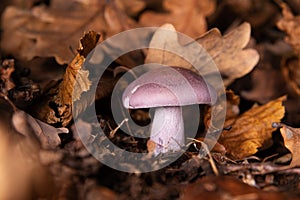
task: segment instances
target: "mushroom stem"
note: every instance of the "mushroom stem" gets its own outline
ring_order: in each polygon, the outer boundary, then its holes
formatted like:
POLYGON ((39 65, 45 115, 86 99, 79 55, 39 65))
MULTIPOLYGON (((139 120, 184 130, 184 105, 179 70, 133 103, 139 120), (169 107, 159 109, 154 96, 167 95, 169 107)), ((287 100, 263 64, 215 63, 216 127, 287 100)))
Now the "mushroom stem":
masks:
POLYGON ((171 151, 178 151, 185 145, 184 132, 184 124, 182 114, 182 108, 178 106, 174 106, 172 107, 160 107, 156 108, 152 124, 151 131, 150 140, 156 144, 154 149, 152 149, 153 153, 155 156, 161 153, 165 153, 171 151))

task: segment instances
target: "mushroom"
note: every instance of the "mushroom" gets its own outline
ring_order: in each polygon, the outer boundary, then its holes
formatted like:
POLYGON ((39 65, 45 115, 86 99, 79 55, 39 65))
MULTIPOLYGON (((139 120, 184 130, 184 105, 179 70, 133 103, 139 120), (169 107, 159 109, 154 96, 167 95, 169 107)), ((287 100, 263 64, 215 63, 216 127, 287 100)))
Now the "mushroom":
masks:
POLYGON ((217 97, 217 95, 213 87, 206 83, 201 76, 189 70, 178 67, 160 67, 147 72, 128 85, 123 94, 122 100, 125 108, 130 109, 155 108, 155 111, 150 134, 150 139, 148 143, 148 150, 156 155, 163 153, 181 150, 185 144, 184 129, 184 123, 182 113, 182 106, 197 104, 215 104, 217 97), (152 141, 155 145, 150 145, 152 141), (153 147, 149 150, 149 146, 153 147))

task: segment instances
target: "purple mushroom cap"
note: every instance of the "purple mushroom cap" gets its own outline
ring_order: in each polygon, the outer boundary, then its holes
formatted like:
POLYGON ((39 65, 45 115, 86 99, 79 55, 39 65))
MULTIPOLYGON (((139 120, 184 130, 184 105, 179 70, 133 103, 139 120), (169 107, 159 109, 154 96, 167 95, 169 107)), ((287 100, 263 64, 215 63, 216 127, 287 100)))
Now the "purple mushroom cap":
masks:
POLYGON ((131 109, 156 107, 151 130, 150 139, 147 144, 148 151, 153 153, 155 156, 161 153, 166 153, 172 151, 180 151, 185 144, 184 131, 184 123, 182 115, 182 110, 181 106, 196 104, 214 104, 217 99, 217 95, 213 87, 206 83, 202 77, 192 71, 178 67, 161 67, 145 73, 129 85, 123 93, 123 103, 126 108, 131 108, 131 109))
POLYGON ((136 109, 139 108, 163 107, 168 106, 181 106, 197 104, 215 104, 217 97, 217 95, 213 87, 206 83, 201 76, 189 70, 183 68, 177 67, 163 67, 147 72, 141 76, 133 82, 128 86, 123 94, 123 103, 126 108, 136 109))

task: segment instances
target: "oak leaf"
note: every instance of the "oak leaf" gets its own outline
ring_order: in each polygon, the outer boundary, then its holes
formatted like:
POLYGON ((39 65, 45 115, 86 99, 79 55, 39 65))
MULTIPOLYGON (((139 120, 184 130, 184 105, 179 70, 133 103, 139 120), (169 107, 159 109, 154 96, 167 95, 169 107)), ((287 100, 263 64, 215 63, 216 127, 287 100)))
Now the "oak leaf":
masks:
POLYGON ((206 17, 213 13, 215 9, 215 1, 211 0, 201 0, 203 1, 193 0, 180 1, 174 0, 163 0, 163 6, 164 12, 159 12, 147 11, 142 14, 139 21, 142 25, 147 26, 160 26, 166 23, 174 24, 175 27, 178 31, 188 35, 189 36, 194 38, 199 36, 205 32, 207 28, 206 17))
POLYGON ((232 126, 231 130, 224 130, 219 138, 219 142, 224 145, 228 154, 232 157, 236 159, 241 159, 254 154, 258 151, 258 148, 260 148, 271 143, 272 136, 272 132, 276 129, 272 127, 272 123, 275 122, 280 121, 283 116, 285 111, 282 105, 283 101, 287 98, 283 96, 264 105, 259 106, 255 105, 252 108, 236 118, 230 119, 225 122, 224 127, 232 126))
POLYGON ((209 31, 197 40, 210 55, 219 69, 223 77, 225 77, 224 84, 228 85, 234 81, 234 80, 243 76, 250 72, 258 62, 259 58, 259 55, 256 50, 246 47, 250 39, 251 27, 249 23, 244 23, 228 33, 226 35, 222 36, 219 30, 215 28, 209 31))
POLYGON ((77 48, 77 41, 85 31, 93 30, 101 33, 107 37, 127 29, 137 27, 136 23, 132 20, 112 3, 107 3, 103 0, 82 1, 66 0, 68 1, 52 0, 50 6, 39 5, 28 9, 20 8, 12 6, 8 6, 3 13, 2 18, 2 32, 1 48, 5 53, 10 54, 21 60, 30 60, 35 57, 54 57, 59 64, 69 64, 72 60, 74 56, 73 50, 77 48))
MULTIPOLYGON (((194 47, 195 43, 192 41, 188 41, 188 44, 180 45, 178 41, 178 36, 174 27, 170 24, 165 24, 155 32, 150 43, 145 63, 158 63, 170 66, 180 66, 194 71, 200 73, 188 62, 203 63, 202 66, 197 66, 203 69, 205 66, 211 64, 212 60, 217 67, 223 77, 225 87, 234 81, 234 80, 243 76, 250 72, 258 62, 259 56, 256 50, 252 49, 244 49, 249 41, 250 37, 250 24, 244 23, 224 36, 222 36, 218 29, 212 29, 196 40, 203 48, 200 51, 194 47), (168 50, 170 50, 176 49, 180 55, 176 55, 168 50), (188 58, 189 62, 184 60, 188 58)), ((209 68, 202 71, 200 75, 204 76, 212 72, 213 69, 209 68)))

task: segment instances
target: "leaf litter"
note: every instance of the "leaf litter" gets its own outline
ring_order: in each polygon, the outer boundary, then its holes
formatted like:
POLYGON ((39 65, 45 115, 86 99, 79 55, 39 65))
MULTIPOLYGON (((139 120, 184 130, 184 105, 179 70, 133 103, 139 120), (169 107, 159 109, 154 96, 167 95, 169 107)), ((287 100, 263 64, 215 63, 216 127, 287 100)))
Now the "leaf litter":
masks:
MULTIPOLYGON (((0 67, 0 112, 1 122, 0 169, 1 199, 30 199, 34 198, 59 199, 202 199, 212 198, 251 199, 298 199, 299 169, 298 149, 300 120, 299 87, 298 69, 299 65, 299 11, 293 7, 298 1, 290 0, 285 4, 272 1, 263 2, 254 0, 248 2, 232 1, 192 1, 176 2, 172 0, 160 0, 108 1, 96 0, 82 1, 78 0, 62 1, 52 0, 48 4, 43 1, 36 3, 28 2, 26 7, 21 8, 18 2, 4 2, 5 7, 1 19, 2 32, 1 41, 2 63, 0 67), (201 146, 214 144, 215 140, 205 144, 201 143, 204 132, 210 122, 211 108, 206 106, 200 110, 204 111, 197 136, 188 149, 178 160, 165 168, 154 172, 139 174, 129 174, 114 170, 101 164, 85 149, 81 139, 92 142, 100 139, 94 131, 96 125, 81 121, 76 128, 72 120, 72 97, 75 101, 90 89, 89 71, 78 74, 87 55, 99 42, 122 31, 137 27, 150 26, 162 26, 151 37, 148 50, 131 52, 119 58, 113 63, 100 81, 101 87, 97 89, 96 99, 97 117, 107 137, 120 147, 135 152, 147 152, 146 146, 147 140, 125 135, 112 117, 111 112, 107 107, 114 86, 121 75, 136 65, 146 63, 156 63, 194 69, 189 63, 172 53, 155 49, 167 45, 184 50, 191 44, 181 40, 176 31, 186 34, 196 40, 211 57, 221 73, 226 91, 227 104, 226 119, 221 135, 209 157, 202 157, 201 146), (67 68, 61 80, 55 80, 43 86, 27 74, 36 73, 31 65, 32 72, 22 65, 36 59, 54 59, 56 65, 67 68), (75 75, 80 76, 79 90, 74 85, 75 75), (77 129, 85 133, 79 137, 77 129)), ((141 124, 147 124, 151 118, 146 110, 133 111, 131 117, 141 124)), ((85 102, 76 114, 89 107, 90 102, 85 102)), ((201 55, 192 55, 192 59, 199 59, 201 55)), ((42 69, 37 62, 36 67, 42 69)))

